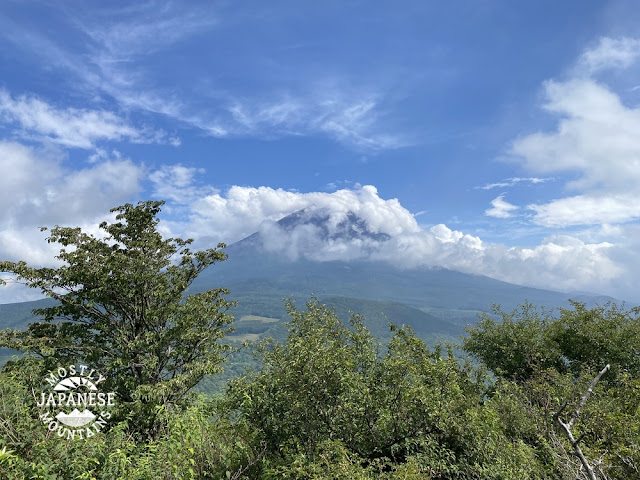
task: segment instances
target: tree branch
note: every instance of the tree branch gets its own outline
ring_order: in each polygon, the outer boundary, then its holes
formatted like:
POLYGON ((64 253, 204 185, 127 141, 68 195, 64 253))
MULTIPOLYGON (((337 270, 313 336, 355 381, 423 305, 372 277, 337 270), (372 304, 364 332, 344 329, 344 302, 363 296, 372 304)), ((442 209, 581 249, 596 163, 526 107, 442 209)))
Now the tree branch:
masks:
POLYGON ((570 421, 567 423, 563 422, 560 415, 567 405, 566 401, 557 412, 553 414, 553 418, 566 434, 573 448, 576 455, 579 459, 586 471, 589 480, 598 480, 593 468, 591 466, 584 455, 579 445, 585 434, 582 434, 577 440, 572 433, 571 428, 574 422, 579 416, 582 409, 588 400, 592 393, 594 388, 602 376, 610 369, 610 365, 608 363, 592 381, 589 387, 585 393, 581 398, 578 406, 572 415, 570 421))

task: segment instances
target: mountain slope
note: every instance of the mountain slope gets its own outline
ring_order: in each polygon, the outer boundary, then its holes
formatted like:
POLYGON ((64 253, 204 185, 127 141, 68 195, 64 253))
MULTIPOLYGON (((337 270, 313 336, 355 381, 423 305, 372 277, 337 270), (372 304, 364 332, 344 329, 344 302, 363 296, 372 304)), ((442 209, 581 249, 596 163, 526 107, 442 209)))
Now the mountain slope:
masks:
MULTIPOLYGON (((285 316, 283 299, 291 297, 302 303, 314 295, 320 298, 349 298, 352 311, 358 311, 358 307, 371 308, 372 303, 358 303, 358 301, 393 302, 393 311, 398 313, 401 304, 410 309, 399 314, 406 319, 410 310, 418 322, 426 322, 424 315, 428 312, 447 324, 430 323, 439 326, 443 333, 452 333, 448 325, 475 322, 478 312, 488 312, 492 303, 498 303, 505 309, 512 309, 525 300, 548 308, 568 306, 569 294, 511 284, 480 275, 472 275, 439 268, 401 269, 387 262, 362 259, 347 261, 314 261, 302 256, 293 257, 265 247, 265 238, 261 232, 257 232, 227 248, 228 260, 208 268, 197 278, 190 289, 191 293, 222 286, 230 289, 232 299, 238 300, 239 304, 235 311, 237 317, 252 315, 281 319, 285 316)), ((306 209, 285 217, 274 225, 284 240, 301 232, 313 231, 314 240, 330 246, 338 245, 342 242, 366 242, 367 247, 373 248, 390 240, 389 234, 372 231, 364 220, 351 211, 336 219, 324 210, 306 209)), ((0 328, 24 328, 32 319, 31 310, 49 304, 52 300, 42 300, 35 302, 0 305, 0 328)), ((580 295, 580 300, 589 304, 611 300, 607 297, 595 297, 580 295)), ((341 300, 337 305, 343 305, 345 301, 341 300)))

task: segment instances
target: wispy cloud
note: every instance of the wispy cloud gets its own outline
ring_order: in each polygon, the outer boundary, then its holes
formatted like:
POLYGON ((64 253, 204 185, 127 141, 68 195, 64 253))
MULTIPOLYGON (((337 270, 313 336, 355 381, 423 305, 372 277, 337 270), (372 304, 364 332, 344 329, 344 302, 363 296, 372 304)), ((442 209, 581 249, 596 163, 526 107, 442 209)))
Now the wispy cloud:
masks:
POLYGON ((318 93, 308 93, 290 94, 268 102, 259 99, 243 100, 234 99, 230 106, 222 108, 224 114, 219 113, 212 119, 190 119, 193 123, 207 131, 210 135, 218 137, 241 136, 254 136, 268 138, 288 136, 328 136, 338 141, 365 150, 375 150, 400 148, 411 144, 410 140, 398 134, 384 133, 379 125, 379 101, 375 95, 366 95, 355 93, 349 95, 339 89, 333 89, 318 93))
POLYGON ((618 38, 602 37, 594 48, 587 49, 580 57, 577 63, 578 69, 589 75, 608 69, 624 69, 633 64, 640 55, 640 39, 624 37, 618 38))
MULTIPOLYGON (((212 136, 220 138, 239 138, 248 137, 270 139, 292 136, 308 136, 329 138, 359 151, 372 151, 401 148, 415 142, 395 129, 385 104, 391 95, 389 88, 372 79, 363 80, 359 73, 356 80, 348 71, 309 72, 301 69, 292 80, 281 77, 276 81, 257 82, 250 94, 234 84, 212 80, 202 87, 196 79, 174 84, 164 82, 157 69, 171 68, 162 63, 176 60, 164 55, 181 42, 193 42, 200 35, 214 31, 225 20, 219 18, 218 7, 203 7, 186 11, 177 3, 162 3, 153 1, 138 3, 133 6, 93 11, 91 17, 81 9, 66 12, 71 26, 86 41, 72 46, 61 44, 58 39, 39 33, 33 34, 16 29, 12 34, 15 44, 38 54, 54 68, 62 68, 73 73, 79 90, 89 97, 112 97, 124 111, 142 111, 162 115, 178 122, 184 127, 199 129, 212 136)), ((208 71, 204 76, 212 77, 208 71)))
POLYGON ((209 9, 182 8, 180 4, 152 2, 139 2, 134 5, 118 11, 112 11, 108 21, 101 17, 90 19, 84 18, 76 23, 99 47, 101 54, 93 58, 105 62, 118 62, 129 61, 139 56, 152 54, 193 35, 212 28, 217 24, 217 19, 209 9))
POLYGON ((178 139, 170 138, 161 130, 139 129, 134 127, 112 112, 103 110, 96 110, 69 108, 59 109, 36 97, 21 96, 14 99, 7 91, 0 90, 0 121, 6 124, 16 126, 15 132, 19 137, 51 141, 64 146, 88 149, 94 147, 96 142, 103 141, 121 141, 125 140, 137 143, 176 143, 178 139))
POLYGON ((554 178, 550 178, 528 177, 524 178, 516 177, 512 177, 502 181, 488 184, 482 186, 474 187, 477 189, 490 190, 495 188, 499 188, 512 187, 521 184, 526 184, 533 185, 555 180, 554 178))

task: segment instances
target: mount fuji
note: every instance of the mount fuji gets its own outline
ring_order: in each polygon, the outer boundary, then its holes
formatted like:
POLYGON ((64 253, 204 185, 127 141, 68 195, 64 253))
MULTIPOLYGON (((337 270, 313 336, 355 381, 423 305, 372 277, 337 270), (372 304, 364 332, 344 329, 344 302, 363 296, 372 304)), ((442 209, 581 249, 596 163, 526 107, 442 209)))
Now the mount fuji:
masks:
MULTIPOLYGON (((236 318, 236 333, 230 338, 240 340, 253 340, 266 336, 281 338, 286 334, 284 299, 290 298, 302 304, 313 296, 336 308, 336 312, 346 318, 351 311, 364 314, 373 333, 383 339, 389 334, 388 322, 410 325, 418 334, 431 343, 443 339, 450 339, 463 333, 465 325, 475 323, 479 313, 489 311, 492 304, 500 304, 503 309, 509 310, 526 301, 549 308, 568 307, 570 298, 592 305, 615 299, 603 296, 566 293, 512 284, 485 276, 428 266, 407 266, 407 262, 382 255, 395 237, 379 228, 373 228, 364 216, 352 211, 338 212, 317 208, 308 208, 288 215, 276 222, 266 222, 254 233, 226 248, 228 259, 203 271, 190 287, 190 293, 223 286, 230 290, 230 299, 239 301, 233 312, 236 318)), ((33 318, 30 311, 53 301, 39 301, 0 305, 0 328, 24 328, 33 318)))
MULTIPOLYGON (((396 262, 380 254, 393 239, 393 235, 373 229, 363 217, 352 211, 339 213, 310 208, 293 213, 274 223, 264 225, 259 231, 229 246, 226 250, 229 256, 227 260, 204 271, 190 289, 195 292, 216 286, 224 286, 231 290, 231 297, 238 300, 236 317, 245 319, 254 317, 280 319, 284 317, 283 298, 292 298, 300 303, 315 295, 324 303, 334 305, 338 313, 346 315, 347 310, 369 314, 371 322, 378 323, 377 334, 388 331, 387 322, 408 324, 424 336, 443 334, 454 335, 463 333, 463 325, 475 323, 479 313, 489 311, 492 304, 500 304, 503 309, 512 309, 526 301, 549 308, 568 307, 570 298, 592 305, 615 299, 603 296, 566 293, 512 284, 481 275, 475 275, 441 268, 424 266, 407 267, 405 262, 396 262)), ((243 322, 238 322, 238 332, 262 333, 255 320, 242 329, 243 322)))

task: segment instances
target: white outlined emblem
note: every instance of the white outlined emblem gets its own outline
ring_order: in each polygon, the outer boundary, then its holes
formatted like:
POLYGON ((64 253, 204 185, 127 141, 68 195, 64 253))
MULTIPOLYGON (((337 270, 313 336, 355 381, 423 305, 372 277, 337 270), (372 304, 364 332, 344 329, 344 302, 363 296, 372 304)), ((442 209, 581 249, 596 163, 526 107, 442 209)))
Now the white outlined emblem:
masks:
POLYGON ((48 391, 42 392, 37 404, 43 412, 39 416, 49 431, 55 431, 58 436, 69 439, 79 438, 84 439, 92 437, 106 426, 108 420, 111 416, 110 410, 114 405, 116 393, 100 391, 100 384, 107 379, 95 370, 83 365, 77 366, 71 365, 67 367, 60 367, 43 379, 51 387, 48 391))

